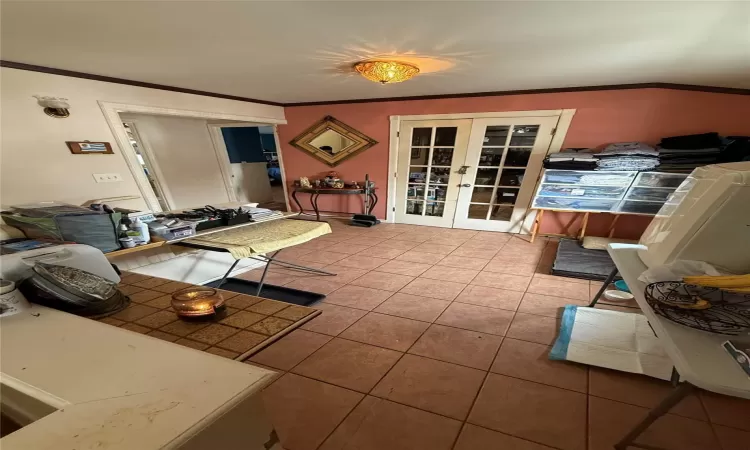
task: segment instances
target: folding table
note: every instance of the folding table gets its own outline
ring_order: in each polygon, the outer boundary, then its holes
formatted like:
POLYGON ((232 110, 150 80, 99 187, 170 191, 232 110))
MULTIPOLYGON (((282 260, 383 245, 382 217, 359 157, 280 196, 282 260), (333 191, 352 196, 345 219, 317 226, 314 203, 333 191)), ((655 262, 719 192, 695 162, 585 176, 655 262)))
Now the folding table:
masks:
POLYGON ((668 356, 673 363, 672 382, 676 388, 638 424, 614 447, 618 450, 624 450, 631 446, 638 446, 635 441, 650 425, 676 405, 697 387, 709 391, 730 396, 750 399, 750 379, 722 346, 729 336, 705 332, 675 323, 655 313, 646 300, 644 294, 646 284, 637 279, 647 268, 638 255, 638 251, 646 246, 629 244, 609 244, 607 249, 617 268, 592 302, 593 307, 604 289, 618 271, 627 284, 668 356))

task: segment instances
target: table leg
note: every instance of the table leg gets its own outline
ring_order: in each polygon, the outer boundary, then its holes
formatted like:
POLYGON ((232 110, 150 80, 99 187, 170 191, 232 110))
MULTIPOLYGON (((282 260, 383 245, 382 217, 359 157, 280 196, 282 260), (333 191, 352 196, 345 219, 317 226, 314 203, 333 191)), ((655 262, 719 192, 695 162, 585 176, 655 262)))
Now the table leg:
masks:
POLYGON ((317 201, 320 194, 313 193, 312 195, 311 193, 311 204, 313 208, 316 215, 316 221, 320 221, 320 213, 318 207, 317 201))
POLYGON ((373 211, 375 206, 378 202, 378 198, 375 192, 371 192, 370 195, 373 200, 370 204, 369 207, 369 211, 366 213, 372 215, 372 211, 373 211))
MULTIPOLYGON (((259 281, 256 293, 255 296, 260 296, 265 279, 265 278, 270 267, 271 262, 268 262, 265 267, 263 271, 263 273, 259 281)), ((279 254, 281 250, 279 250, 274 253, 273 257, 275 257, 279 254)))
POLYGON ((239 259, 234 261, 234 262, 229 269, 224 275, 216 287, 216 289, 219 289, 225 282, 227 278, 234 269, 237 264, 238 264, 239 260, 239 259))
POLYGON ((581 227, 579 239, 583 239, 585 235, 586 230, 589 218, 589 212, 585 212, 584 215, 582 223, 582 227, 581 227))
POLYGON ((625 450, 634 443, 635 439, 660 417, 667 413, 683 399, 693 391, 694 386, 687 382, 683 382, 666 397, 658 406, 651 410, 645 418, 638 424, 618 443, 613 447, 617 450, 625 450))
POLYGON ((544 210, 538 210, 537 215, 535 218, 531 233, 530 243, 533 243, 537 234, 544 212, 544 210))
POLYGON ((304 211, 297 197, 297 193, 295 189, 292 193, 292 198, 297 206, 299 210, 300 214, 304 214, 304 211))
POLYGON ((618 268, 614 268, 610 273, 604 282, 602 286, 590 303, 587 307, 595 307, 601 296, 611 283, 612 283, 618 272, 618 268))
POLYGON ((615 227, 620 217, 620 215, 618 214, 616 214, 609 228, 608 235, 609 238, 612 238, 614 234, 615 230, 615 227))

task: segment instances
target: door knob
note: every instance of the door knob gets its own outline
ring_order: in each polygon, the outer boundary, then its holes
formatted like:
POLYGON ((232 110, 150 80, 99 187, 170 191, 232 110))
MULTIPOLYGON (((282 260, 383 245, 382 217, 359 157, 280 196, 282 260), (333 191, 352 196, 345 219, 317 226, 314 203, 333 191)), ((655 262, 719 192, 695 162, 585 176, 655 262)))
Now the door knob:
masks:
POLYGON ((467 183, 463 184, 460 184, 459 187, 471 187, 471 184, 467 183))

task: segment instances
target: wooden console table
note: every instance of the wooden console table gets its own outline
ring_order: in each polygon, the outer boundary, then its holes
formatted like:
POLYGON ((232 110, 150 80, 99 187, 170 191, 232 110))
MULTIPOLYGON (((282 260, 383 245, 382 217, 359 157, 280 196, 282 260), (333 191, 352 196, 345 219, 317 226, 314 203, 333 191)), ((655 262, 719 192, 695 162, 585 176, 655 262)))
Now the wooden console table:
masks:
MULTIPOLYGON (((298 193, 310 193, 310 202, 317 219, 315 220, 320 221, 320 212, 317 202, 320 195, 365 195, 365 188, 310 188, 296 187, 292 193, 292 198, 296 204, 301 214, 306 214, 297 197, 298 193)), ((378 198, 375 192, 375 188, 371 188, 369 194, 369 207, 365 214, 371 214, 378 201, 378 198)))

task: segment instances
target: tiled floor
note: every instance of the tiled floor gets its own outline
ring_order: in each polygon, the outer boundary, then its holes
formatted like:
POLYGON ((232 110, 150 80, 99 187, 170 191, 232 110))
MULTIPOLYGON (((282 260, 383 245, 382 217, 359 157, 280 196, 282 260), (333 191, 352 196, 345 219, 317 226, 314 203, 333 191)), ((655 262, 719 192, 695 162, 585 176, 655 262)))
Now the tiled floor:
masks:
MULTIPOLYGON (((584 305, 601 284, 546 275, 554 257, 556 242, 542 238, 531 244, 523 237, 495 233, 388 224, 369 229, 352 227, 333 221, 334 233, 282 252, 278 258, 336 271, 336 277, 313 276, 273 266, 269 282, 327 294, 326 300, 314 306, 324 313, 247 361, 278 370, 279 378, 263 392, 266 407, 285 447, 290 450, 331 450, 428 449, 607 450, 670 391, 670 384, 640 376, 548 360, 547 355, 557 333, 559 310, 566 304, 584 305)), ((750 450, 750 402, 704 393, 688 398, 648 430, 639 441, 672 450, 750 450)), ((259 269, 243 275, 249 279, 258 279, 259 269)), ((600 305, 633 313, 632 309, 600 305)))

